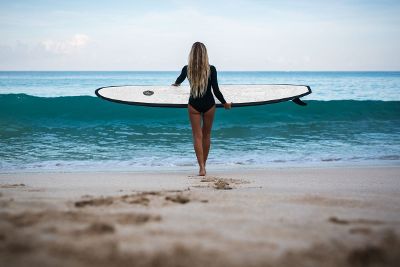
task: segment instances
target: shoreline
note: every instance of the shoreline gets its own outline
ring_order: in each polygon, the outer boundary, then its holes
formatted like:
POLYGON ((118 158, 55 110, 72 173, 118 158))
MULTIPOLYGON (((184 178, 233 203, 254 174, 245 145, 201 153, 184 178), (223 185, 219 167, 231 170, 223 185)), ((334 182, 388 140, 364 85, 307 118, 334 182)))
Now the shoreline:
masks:
MULTIPOLYGON (((296 164, 276 163, 268 165, 257 164, 249 165, 240 164, 224 165, 220 164, 216 165, 209 165, 207 168, 212 172, 216 171, 217 172, 233 170, 239 171, 244 170, 253 171, 251 170, 280 169, 317 169, 352 168, 400 167, 400 160, 392 160, 388 161, 374 161, 352 162, 319 163, 311 164, 310 163, 304 164, 300 163, 296 164)), ((50 169, 10 170, 4 171, 0 169, 0 175, 4 174, 29 173, 99 173, 103 172, 108 173, 148 173, 171 172, 188 172, 197 170, 197 165, 191 166, 138 166, 131 169, 123 169, 119 170, 107 168, 108 169, 100 169, 93 167, 89 169, 76 168, 74 169, 50 169)))

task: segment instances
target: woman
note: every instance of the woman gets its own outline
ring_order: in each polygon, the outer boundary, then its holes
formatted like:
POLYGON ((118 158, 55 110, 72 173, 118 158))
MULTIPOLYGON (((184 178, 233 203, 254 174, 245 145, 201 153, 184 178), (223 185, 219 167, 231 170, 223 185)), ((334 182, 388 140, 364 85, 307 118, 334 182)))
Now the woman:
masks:
POLYGON ((215 67, 209 64, 208 56, 206 48, 204 44, 196 41, 193 45, 189 55, 188 65, 184 66, 180 75, 172 86, 179 86, 185 79, 187 76, 190 86, 190 96, 188 106, 188 111, 192 129, 194 148, 199 166, 199 176, 206 176, 206 163, 210 148, 210 144, 211 130, 215 112, 215 101, 211 90, 211 86, 215 95, 224 106, 225 109, 230 109, 232 103, 227 103, 219 89, 217 79, 217 72, 215 67))

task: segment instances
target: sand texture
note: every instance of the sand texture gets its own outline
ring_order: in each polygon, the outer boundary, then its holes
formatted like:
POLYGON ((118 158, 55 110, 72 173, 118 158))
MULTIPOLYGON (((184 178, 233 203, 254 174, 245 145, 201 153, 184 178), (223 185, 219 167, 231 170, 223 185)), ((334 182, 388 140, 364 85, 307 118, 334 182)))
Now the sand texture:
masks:
POLYGON ((207 177, 194 176, 195 170, 178 170, 138 172, 20 173, 0 174, 0 266, 208 266, 400 266, 400 167, 392 166, 377 167, 359 167, 210 170, 207 177))

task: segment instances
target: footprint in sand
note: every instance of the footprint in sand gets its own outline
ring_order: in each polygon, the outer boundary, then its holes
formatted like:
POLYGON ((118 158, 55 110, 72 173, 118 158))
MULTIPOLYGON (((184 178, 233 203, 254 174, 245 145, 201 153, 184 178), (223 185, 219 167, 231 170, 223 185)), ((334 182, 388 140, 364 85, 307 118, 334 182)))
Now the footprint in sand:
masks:
MULTIPOLYGON (((347 219, 343 219, 333 216, 328 218, 328 222, 341 225, 380 225, 385 223, 385 222, 377 220, 361 219, 353 219, 351 220, 347 219)), ((360 227, 356 226, 349 229, 349 233, 352 234, 369 235, 373 232, 371 228, 367 227, 360 227)))
POLYGON ((150 199, 147 197, 143 195, 125 195, 121 197, 121 200, 126 203, 133 204, 140 204, 146 206, 148 206, 150 202, 150 199))
MULTIPOLYGON (((384 223, 384 222, 376 220, 360 219, 355 219, 351 220, 341 219, 333 216, 327 220, 331 223, 343 225, 379 225, 384 223)), ((372 233, 372 232, 371 228, 367 227, 354 227, 349 229, 349 233, 352 234, 368 235, 372 233)))
POLYGON ((105 215, 88 212, 57 211, 54 210, 46 210, 48 211, 34 212, 29 212, 27 211, 15 214, 6 212, 0 214, 0 220, 5 221, 17 228, 30 227, 38 224, 51 222, 54 225, 58 225, 54 222, 60 221, 58 222, 83 223, 92 223, 87 230, 98 230, 109 231, 104 229, 108 228, 103 224, 108 224, 112 226, 115 223, 126 225, 140 225, 148 222, 161 220, 161 216, 145 213, 135 213, 131 212, 127 213, 110 213, 105 215), (107 220, 98 225, 94 224, 103 220, 107 220))
POLYGON ((109 205, 113 204, 114 201, 112 197, 99 197, 101 198, 85 199, 87 200, 76 201, 75 203, 75 207, 82 208, 80 207, 91 206, 100 206, 109 205))
POLYGON ((328 221, 332 223, 344 225, 355 224, 360 224, 375 225, 379 225, 384 223, 384 222, 377 220, 359 219, 355 219, 351 220, 341 219, 333 216, 328 219, 328 221))
MULTIPOLYGON (((188 190, 174 190, 172 191, 155 191, 141 192, 119 196, 111 197, 107 197, 89 198, 88 200, 86 196, 81 196, 85 199, 74 202, 75 207, 80 208, 88 206, 104 206, 113 204, 118 203, 137 204, 139 205, 148 206, 152 203, 156 204, 163 204, 172 203, 185 204, 195 200, 190 197, 190 195, 184 192, 188 190)), ((203 200, 198 200, 201 202, 208 202, 203 200)))
POLYGON ((18 184, 0 184, 0 188, 16 188, 25 187, 26 185, 22 183, 18 184))
POLYGON ((230 190, 235 188, 237 188, 232 185, 236 185, 236 186, 244 184, 249 184, 250 182, 243 179, 225 178, 213 176, 189 176, 187 177, 194 178, 201 178, 200 180, 200 184, 193 185, 192 187, 201 188, 213 188, 219 190, 230 190), (207 185, 202 185, 202 184, 206 184, 207 185))
POLYGON ((234 188, 230 185, 233 184, 238 185, 248 183, 250 182, 239 179, 225 178, 224 178, 209 176, 205 176, 207 177, 203 177, 200 181, 202 183, 207 183, 207 187, 213 187, 214 189, 221 190, 230 190, 234 188))
POLYGON ((186 196, 178 194, 177 195, 167 196, 166 195, 165 200, 171 201, 176 203, 185 204, 191 201, 190 200, 187 196, 186 196))
POLYGON ((233 188, 229 185, 229 183, 223 180, 219 180, 214 183, 214 188, 218 190, 229 190, 233 188))
POLYGON ((111 224, 103 222, 93 222, 95 223, 91 223, 88 227, 83 230, 77 232, 77 234, 92 234, 96 235, 101 234, 105 234, 114 233, 115 231, 115 227, 111 224))

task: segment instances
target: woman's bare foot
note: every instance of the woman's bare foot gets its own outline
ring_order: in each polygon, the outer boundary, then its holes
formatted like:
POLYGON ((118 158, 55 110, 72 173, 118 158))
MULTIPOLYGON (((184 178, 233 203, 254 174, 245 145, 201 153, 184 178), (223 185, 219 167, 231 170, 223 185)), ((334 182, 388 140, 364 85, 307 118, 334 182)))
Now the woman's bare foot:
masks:
POLYGON ((206 174, 206 169, 204 168, 200 168, 199 172, 199 176, 205 176, 206 174))

